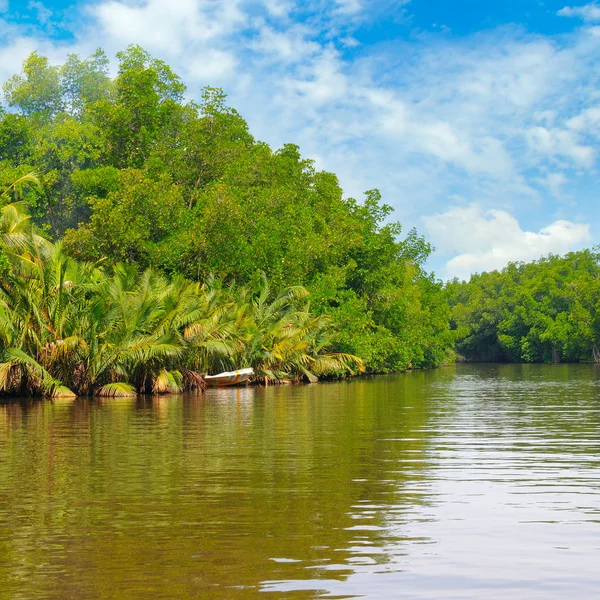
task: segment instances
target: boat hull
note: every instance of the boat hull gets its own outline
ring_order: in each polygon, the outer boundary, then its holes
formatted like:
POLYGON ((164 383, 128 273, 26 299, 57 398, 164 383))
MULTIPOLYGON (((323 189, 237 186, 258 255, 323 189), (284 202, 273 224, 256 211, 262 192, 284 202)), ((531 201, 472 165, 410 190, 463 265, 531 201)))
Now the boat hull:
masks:
POLYGON ((238 385, 242 385, 248 383, 253 374, 253 369, 241 369, 236 371, 222 373, 214 376, 205 376, 205 381, 208 388, 225 387, 238 385))

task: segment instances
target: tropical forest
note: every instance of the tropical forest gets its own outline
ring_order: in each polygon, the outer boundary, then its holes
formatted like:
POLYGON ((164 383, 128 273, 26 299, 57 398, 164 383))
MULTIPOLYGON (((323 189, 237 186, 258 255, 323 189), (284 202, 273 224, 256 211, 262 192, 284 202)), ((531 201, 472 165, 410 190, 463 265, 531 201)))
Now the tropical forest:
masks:
POLYGON ((275 150, 253 137, 245 120, 228 102, 222 89, 206 87, 201 98, 188 99, 184 82, 164 63, 135 45, 118 54, 118 71, 111 77, 108 57, 100 50, 86 58, 71 54, 63 65, 54 65, 43 54, 31 53, 18 73, 4 82, 0 130, 0 393, 18 395, 122 395, 175 392, 201 387, 203 374, 252 366, 258 382, 269 384, 436 367, 455 360, 506 362, 592 362, 600 360, 600 252, 589 250, 542 258, 529 264, 513 263, 501 271, 473 275, 468 282, 443 282, 426 268, 433 247, 414 229, 404 231, 377 189, 366 191, 363 198, 346 197, 335 174, 321 171, 292 143, 275 150))

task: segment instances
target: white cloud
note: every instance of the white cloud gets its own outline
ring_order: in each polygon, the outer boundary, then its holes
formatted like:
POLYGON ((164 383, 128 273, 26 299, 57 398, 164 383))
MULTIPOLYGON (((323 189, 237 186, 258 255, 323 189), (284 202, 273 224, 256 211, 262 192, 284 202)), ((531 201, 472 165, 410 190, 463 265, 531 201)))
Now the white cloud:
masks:
POLYGON ((577 166, 591 168, 595 162, 596 152, 593 147, 579 143, 577 135, 573 131, 557 129, 548 129, 544 127, 537 126, 530 129, 525 132, 526 137, 530 147, 537 155, 548 155, 550 158, 556 156, 569 159, 577 166))
POLYGON ((482 136, 478 139, 473 137, 466 131, 445 120, 438 119, 415 106, 396 100, 392 97, 386 98, 377 91, 370 91, 369 95, 372 102, 382 108, 378 120, 378 126, 381 134, 390 137, 399 143, 407 143, 412 151, 435 157, 446 163, 460 167, 470 172, 480 172, 501 175, 510 175, 513 171, 512 161, 500 142, 492 136, 482 136))
POLYGON ((580 18, 587 22, 600 22, 600 6, 595 3, 590 3, 582 6, 571 7, 567 6, 557 12, 558 16, 573 17, 580 18))
POLYGON ((545 177, 540 179, 540 181, 556 198, 561 196, 563 187, 568 183, 568 178, 564 174, 559 172, 550 173, 545 177))
POLYGON ((568 128, 580 132, 585 132, 590 133, 600 138, 600 106, 596 105, 583 110, 579 114, 568 120, 566 124, 568 128))
POLYGON ((359 13, 363 8, 361 0, 335 0, 337 7, 337 12, 343 14, 350 14, 350 15, 359 13))
POLYGON ((33 39, 16 35, 12 40, 10 44, 3 46, 0 45, 0 81, 4 81, 11 76, 20 70, 21 63, 35 50, 42 51, 39 44, 33 39))
POLYGON ((453 208, 442 214, 424 217, 425 227, 442 252, 455 255, 446 264, 446 276, 467 279, 471 273, 503 268, 510 261, 529 261, 550 253, 564 253, 580 247, 591 240, 589 224, 580 224, 565 220, 557 220, 535 232, 523 230, 519 223, 510 213, 500 210, 484 210, 477 203, 464 208, 460 207, 453 208))
POLYGON ((348 37, 343 37, 339 40, 341 44, 345 47, 350 48, 356 48, 360 46, 361 44, 357 39, 351 36, 346 36, 348 37))
POLYGON ((310 31, 302 26, 292 26, 283 31, 279 31, 264 22, 257 21, 257 36, 249 44, 250 48, 259 54, 266 62, 280 64, 300 63, 323 50, 319 44, 309 39, 310 31))
POLYGON ((184 61, 191 53, 207 48, 222 50, 219 46, 219 40, 224 39, 240 28, 245 27, 246 17, 238 0, 215 3, 208 0, 149 0, 140 4, 131 4, 116 0, 93 4, 88 9, 95 18, 100 28, 103 41, 109 41, 110 45, 124 47, 132 43, 140 44, 149 51, 158 53, 184 61))
POLYGON ((300 97, 303 103, 308 103, 311 108, 317 108, 322 105, 346 96, 348 89, 348 80, 341 68, 341 62, 337 53, 333 48, 321 49, 307 66, 301 69, 301 77, 288 77, 285 84, 288 90, 300 97))
POLYGON ((186 69, 186 79, 190 82, 198 82, 202 83, 218 81, 222 80, 230 76, 235 72, 237 65, 237 59, 233 54, 223 51, 217 49, 209 48, 190 56, 186 69))
POLYGON ((294 6, 292 2, 287 0, 263 0, 263 3, 267 11, 271 16, 279 18, 283 18, 287 17, 292 10, 294 6))

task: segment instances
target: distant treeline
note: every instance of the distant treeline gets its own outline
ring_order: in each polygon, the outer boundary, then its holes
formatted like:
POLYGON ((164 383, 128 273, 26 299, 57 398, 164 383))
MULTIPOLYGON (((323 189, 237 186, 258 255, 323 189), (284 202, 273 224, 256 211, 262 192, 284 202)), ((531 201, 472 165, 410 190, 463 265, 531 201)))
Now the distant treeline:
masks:
MULTIPOLYGON (((9 320, 19 313, 19 326, 28 327, 37 318, 27 356, 48 367, 49 353, 64 349, 65 334, 53 320, 58 315, 35 306, 62 306, 67 295, 86 303, 120 285, 126 299, 147 285, 156 290, 159 309, 173 292, 171 286, 195 285, 194 298, 207 304, 204 294, 220 291, 231 348, 219 343, 222 331, 215 333, 213 353, 206 352, 196 367, 211 370, 237 365, 253 353, 274 353, 262 370, 296 379, 320 355, 361 358, 366 372, 386 372, 436 366, 451 357, 454 340, 450 327, 450 307, 446 287, 423 268, 431 246, 413 230, 402 237, 400 224, 388 221, 392 209, 382 201, 378 190, 367 191, 362 202, 344 196, 335 174, 319 171, 290 143, 275 151, 252 136, 244 119, 227 105, 222 90, 206 87, 199 103, 186 100, 184 82, 166 65, 135 45, 118 54, 118 74, 110 78, 107 58, 101 50, 84 59, 72 54, 62 66, 51 65, 47 58, 35 52, 24 62, 22 72, 3 83, 5 108, 0 115, 0 183, 6 191, 1 204, 13 207, 4 215, 1 262, 5 283, 0 302, 0 347, 5 365, 17 359, 6 353, 19 347, 9 320), (293 298, 291 310, 323 323, 314 329, 306 328, 308 359, 292 360, 294 367, 277 358, 277 346, 260 340, 268 326, 255 320, 255 325, 235 330, 232 305, 256 305, 265 285, 269 291, 261 302, 270 304, 282 295, 293 298), (27 210, 36 228, 27 233, 52 242, 45 250, 9 238, 10 227, 26 221, 27 210), (44 269, 85 272, 106 281, 92 290, 89 280, 55 273, 46 283, 44 269), (8 186, 29 172, 36 172, 41 185, 8 186), (36 254, 39 283, 35 283, 25 261, 36 254), (29 308, 16 297, 30 284, 29 308)), ((180 372, 196 363, 175 360, 152 362, 151 372, 125 373, 127 365, 99 379, 98 386, 122 379, 141 389, 151 389, 158 372, 180 372)), ((357 372, 357 363, 342 358, 340 362, 320 363, 321 372, 357 372)), ((77 386, 70 370, 80 363, 66 361, 61 381, 77 386)), ((285 339, 286 325, 303 328, 301 318, 288 322, 273 318, 285 339)), ((155 329, 133 328, 131 335, 155 335, 155 329)), ((175 336, 186 336, 184 329, 175 327, 175 336)))
POLYGON ((472 276, 469 282, 453 282, 447 285, 452 305, 452 325, 456 339, 456 351, 465 359, 474 361, 529 362, 600 362, 600 252, 595 249, 570 253, 563 257, 551 256, 529 263, 512 263, 502 270, 472 276))

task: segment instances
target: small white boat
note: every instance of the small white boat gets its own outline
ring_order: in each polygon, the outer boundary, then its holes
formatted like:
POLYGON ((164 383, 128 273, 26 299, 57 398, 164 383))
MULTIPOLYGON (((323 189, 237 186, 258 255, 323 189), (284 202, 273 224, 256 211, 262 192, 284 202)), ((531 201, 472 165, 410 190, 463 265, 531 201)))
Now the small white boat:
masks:
POLYGON ((207 387, 220 387, 229 386, 247 383, 254 372, 252 368, 246 368, 230 372, 225 372, 211 376, 204 376, 204 380, 206 381, 207 387))

